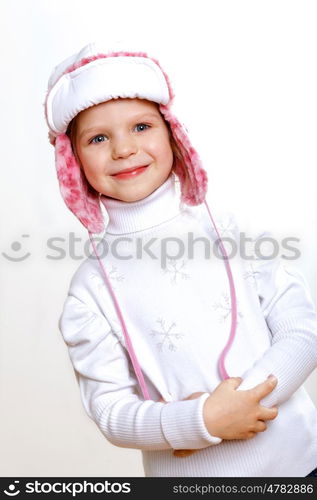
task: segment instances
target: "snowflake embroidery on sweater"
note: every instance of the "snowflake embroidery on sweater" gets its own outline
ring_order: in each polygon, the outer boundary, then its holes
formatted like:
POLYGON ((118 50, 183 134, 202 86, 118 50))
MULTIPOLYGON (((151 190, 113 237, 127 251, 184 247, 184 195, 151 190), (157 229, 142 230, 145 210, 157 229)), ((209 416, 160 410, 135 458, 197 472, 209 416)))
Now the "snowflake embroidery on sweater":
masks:
MULTIPOLYGON (((225 292, 223 292, 219 301, 214 303, 212 307, 214 311, 218 310, 220 312, 219 321, 221 322, 225 322, 229 316, 230 316, 232 311, 231 302, 229 295, 225 292)), ((241 318, 243 316, 241 312, 237 311, 237 316, 241 318)), ((238 317, 237 320, 238 322, 238 317)))
POLYGON ((166 267, 164 271, 164 274, 169 274, 170 276, 170 280, 172 284, 176 284, 178 279, 180 280, 181 279, 186 280, 190 278, 190 275, 183 271, 186 265, 186 264, 185 260, 180 261, 175 259, 168 259, 168 261, 166 267))
POLYGON ((176 325, 174 322, 167 328, 163 319, 160 318, 155 322, 160 324, 161 330, 152 330, 150 335, 154 337, 158 336, 162 337, 162 341, 157 343, 158 350, 162 353, 164 345, 167 345, 169 350, 173 352, 177 350, 177 348, 173 340, 180 340, 185 335, 178 332, 170 332, 176 325))
MULTIPOLYGON (((121 282, 125 279, 124 275, 118 273, 118 270, 113 264, 110 270, 106 269, 106 272, 109 279, 112 283, 113 288, 115 289, 116 287, 114 282, 121 282)), ((91 277, 98 280, 98 289, 102 288, 106 286, 106 282, 105 281, 101 275, 97 273, 91 273, 91 277)))
POLYGON ((249 280, 254 286, 256 289, 257 287, 256 275, 259 275, 260 273, 255 267, 254 265, 250 263, 248 266, 249 268, 245 273, 244 271, 243 277, 245 280, 249 280))
MULTIPOLYGON (((221 237, 230 237, 234 236, 235 228, 236 230, 236 225, 232 215, 228 215, 219 220, 215 220, 215 224, 218 231, 221 237)), ((212 230, 214 233, 217 238, 217 234, 215 229, 213 226, 212 230)))

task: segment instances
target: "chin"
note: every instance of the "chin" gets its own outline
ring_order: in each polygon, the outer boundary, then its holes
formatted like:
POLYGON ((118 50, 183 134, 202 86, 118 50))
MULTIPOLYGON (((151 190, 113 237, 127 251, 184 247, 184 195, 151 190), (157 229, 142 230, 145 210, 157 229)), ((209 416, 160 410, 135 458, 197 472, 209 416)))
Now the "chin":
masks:
POLYGON ((130 194, 119 199, 128 203, 130 202, 130 203, 139 201, 147 197, 151 192, 146 191, 137 195, 138 194, 132 193, 130 194))
POLYGON ((129 190, 128 189, 126 193, 122 193, 121 197, 119 192, 118 194, 118 199, 121 199, 122 201, 129 202, 136 202, 141 200, 147 197, 148 196, 158 188, 156 186, 146 187, 142 188, 142 187, 137 188, 135 185, 135 187, 131 186, 129 190))

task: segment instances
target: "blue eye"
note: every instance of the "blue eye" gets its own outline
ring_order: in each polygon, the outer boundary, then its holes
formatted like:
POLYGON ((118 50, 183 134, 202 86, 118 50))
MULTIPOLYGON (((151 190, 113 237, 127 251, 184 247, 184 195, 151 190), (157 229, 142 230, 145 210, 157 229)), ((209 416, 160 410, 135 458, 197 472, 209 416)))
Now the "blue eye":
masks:
POLYGON ((141 132, 149 128, 150 128, 149 125, 142 123, 138 124, 137 123, 136 127, 135 127, 138 132, 141 132))
POLYGON ((98 140, 103 138, 107 137, 102 134, 100 135, 98 135, 94 137, 91 141, 91 143, 97 144, 105 141, 102 140, 98 140))

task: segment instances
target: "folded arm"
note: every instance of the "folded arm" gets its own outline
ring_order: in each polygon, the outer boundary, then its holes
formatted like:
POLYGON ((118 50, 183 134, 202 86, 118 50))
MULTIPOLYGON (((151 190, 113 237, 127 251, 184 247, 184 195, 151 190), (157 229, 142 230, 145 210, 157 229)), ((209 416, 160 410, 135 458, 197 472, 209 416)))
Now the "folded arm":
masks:
POLYGON ((203 418, 203 404, 210 394, 206 393, 194 400, 171 402, 166 404, 149 400, 145 401, 138 395, 138 384, 125 349, 118 340, 104 316, 90 310, 86 304, 74 296, 68 295, 60 322, 60 329, 66 343, 79 385, 82 402, 87 413, 96 423, 101 431, 110 442, 117 446, 147 450, 160 450, 174 448, 202 448, 219 443, 221 439, 210 436, 205 426, 203 418))
POLYGON ((272 336, 271 346, 255 364, 242 375, 243 381, 238 390, 248 389, 265 380, 268 375, 273 374, 278 378, 278 384, 274 391, 263 399, 261 404, 267 407, 280 404, 287 400, 305 381, 317 365, 317 318, 315 306, 311 297, 308 286, 302 274, 296 269, 283 263, 278 259, 263 261, 258 261, 255 265, 255 276, 259 299, 264 317, 272 336))

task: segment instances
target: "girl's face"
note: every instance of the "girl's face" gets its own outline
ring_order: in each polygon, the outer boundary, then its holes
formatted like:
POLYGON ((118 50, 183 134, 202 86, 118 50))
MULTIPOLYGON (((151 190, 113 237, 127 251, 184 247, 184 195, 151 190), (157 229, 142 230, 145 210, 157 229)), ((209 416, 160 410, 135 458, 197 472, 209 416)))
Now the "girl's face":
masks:
POLYGON ((168 177, 171 171, 173 163, 173 154, 166 124, 158 109, 157 105, 151 101, 135 99, 115 99, 94 106, 80 112, 76 119, 75 148, 88 182, 101 194, 127 202, 138 201, 148 196, 160 186, 168 177), (137 167, 146 167, 130 173, 129 175, 115 175, 125 170, 137 167))

